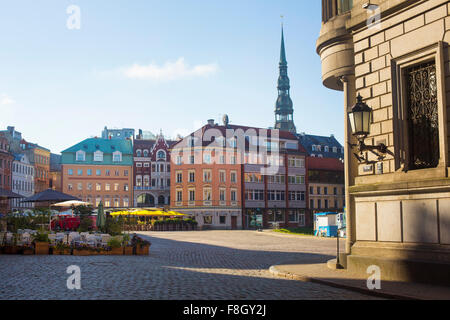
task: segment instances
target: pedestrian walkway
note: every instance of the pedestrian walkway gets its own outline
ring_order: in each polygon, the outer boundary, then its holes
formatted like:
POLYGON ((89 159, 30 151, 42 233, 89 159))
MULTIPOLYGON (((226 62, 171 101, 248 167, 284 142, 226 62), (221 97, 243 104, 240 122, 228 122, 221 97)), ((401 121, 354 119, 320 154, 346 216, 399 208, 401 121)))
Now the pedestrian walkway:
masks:
POLYGON ((381 290, 369 290, 367 286, 367 281, 370 275, 366 277, 351 273, 346 270, 333 270, 327 267, 327 263, 311 264, 306 264, 301 261, 294 262, 270 267, 270 272, 278 277, 322 284, 366 294, 369 294, 380 297, 393 299, 436 300, 450 300, 450 287, 413 283, 389 281, 381 281, 381 290))

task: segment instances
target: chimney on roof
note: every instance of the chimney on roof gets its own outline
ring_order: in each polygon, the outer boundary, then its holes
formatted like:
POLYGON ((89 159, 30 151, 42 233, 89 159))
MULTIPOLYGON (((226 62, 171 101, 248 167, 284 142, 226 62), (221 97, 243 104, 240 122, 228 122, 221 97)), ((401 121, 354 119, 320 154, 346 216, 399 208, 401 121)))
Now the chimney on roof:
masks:
POLYGON ((215 120, 213 119, 209 119, 208 121, 208 125, 212 126, 213 128, 215 125, 215 120))

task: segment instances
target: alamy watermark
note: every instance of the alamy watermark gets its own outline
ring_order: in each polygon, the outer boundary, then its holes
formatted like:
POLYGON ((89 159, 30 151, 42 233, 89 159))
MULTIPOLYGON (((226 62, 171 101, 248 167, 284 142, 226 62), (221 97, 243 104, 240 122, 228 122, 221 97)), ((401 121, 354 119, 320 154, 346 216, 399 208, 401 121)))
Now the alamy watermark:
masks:
POLYGON ((68 289, 71 290, 81 290, 81 270, 79 266, 75 265, 72 265, 67 268, 66 272, 70 275, 67 280, 66 284, 68 289))
POLYGON ((381 28, 381 11, 379 5, 369 4, 365 8, 369 17, 366 22, 368 29, 373 29, 380 30, 381 28))
POLYGON ((67 19, 66 25, 69 30, 77 30, 81 29, 81 10, 79 6, 75 5, 71 5, 67 7, 66 12, 69 16, 67 19))
POLYGON ((171 155, 172 164, 176 166, 187 164, 202 164, 235 165, 249 164, 262 165, 259 172, 263 175, 274 175, 278 173, 281 166, 288 165, 283 163, 283 159, 280 155, 281 149, 293 149, 290 151, 298 151, 298 146, 293 142, 291 146, 287 141, 281 142, 279 135, 279 130, 260 129, 250 128, 244 130, 243 128, 233 129, 229 128, 223 129, 223 127, 217 128, 212 127, 205 130, 198 130, 193 134, 181 140, 173 149, 171 155))
POLYGON ((367 288, 370 290, 380 290, 381 288, 381 270, 379 266, 374 265, 367 267, 367 274, 371 274, 367 281, 367 288))

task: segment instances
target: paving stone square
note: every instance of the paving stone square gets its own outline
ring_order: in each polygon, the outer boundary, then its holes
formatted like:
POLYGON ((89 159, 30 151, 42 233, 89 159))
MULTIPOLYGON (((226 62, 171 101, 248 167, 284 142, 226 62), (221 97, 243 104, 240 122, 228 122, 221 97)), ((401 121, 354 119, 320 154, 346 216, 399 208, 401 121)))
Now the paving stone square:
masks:
POLYGON ((278 278, 269 273, 270 266, 293 260, 300 260, 310 264, 323 262, 332 257, 336 249, 336 241, 315 238, 278 235, 270 232, 242 231, 204 231, 200 232, 154 232, 140 233, 152 242, 149 256, 95 256, 89 257, 67 256, 14 256, 0 255, 0 299, 57 299, 160 300, 243 300, 247 299, 258 300, 339 299, 345 300, 356 299, 374 299, 370 296, 318 284, 278 278), (66 284, 70 274, 66 273, 67 268, 72 265, 79 266, 81 271, 81 290, 69 290, 66 284))

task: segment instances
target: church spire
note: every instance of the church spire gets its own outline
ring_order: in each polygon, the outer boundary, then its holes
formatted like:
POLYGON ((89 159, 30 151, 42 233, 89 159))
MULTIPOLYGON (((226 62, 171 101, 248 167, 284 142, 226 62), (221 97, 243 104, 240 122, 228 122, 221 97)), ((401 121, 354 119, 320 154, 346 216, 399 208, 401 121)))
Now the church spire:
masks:
POLYGON ((280 59, 279 67, 280 73, 278 81, 278 98, 276 103, 275 116, 276 118, 275 129, 296 133, 296 128, 293 119, 293 105, 292 101, 290 97, 290 80, 288 76, 288 65, 286 57, 285 45, 284 36, 284 28, 282 24, 280 59))
POLYGON ((287 66, 287 62, 285 50, 284 35, 284 28, 282 24, 282 38, 281 43, 280 60, 280 66, 283 65, 287 66))

